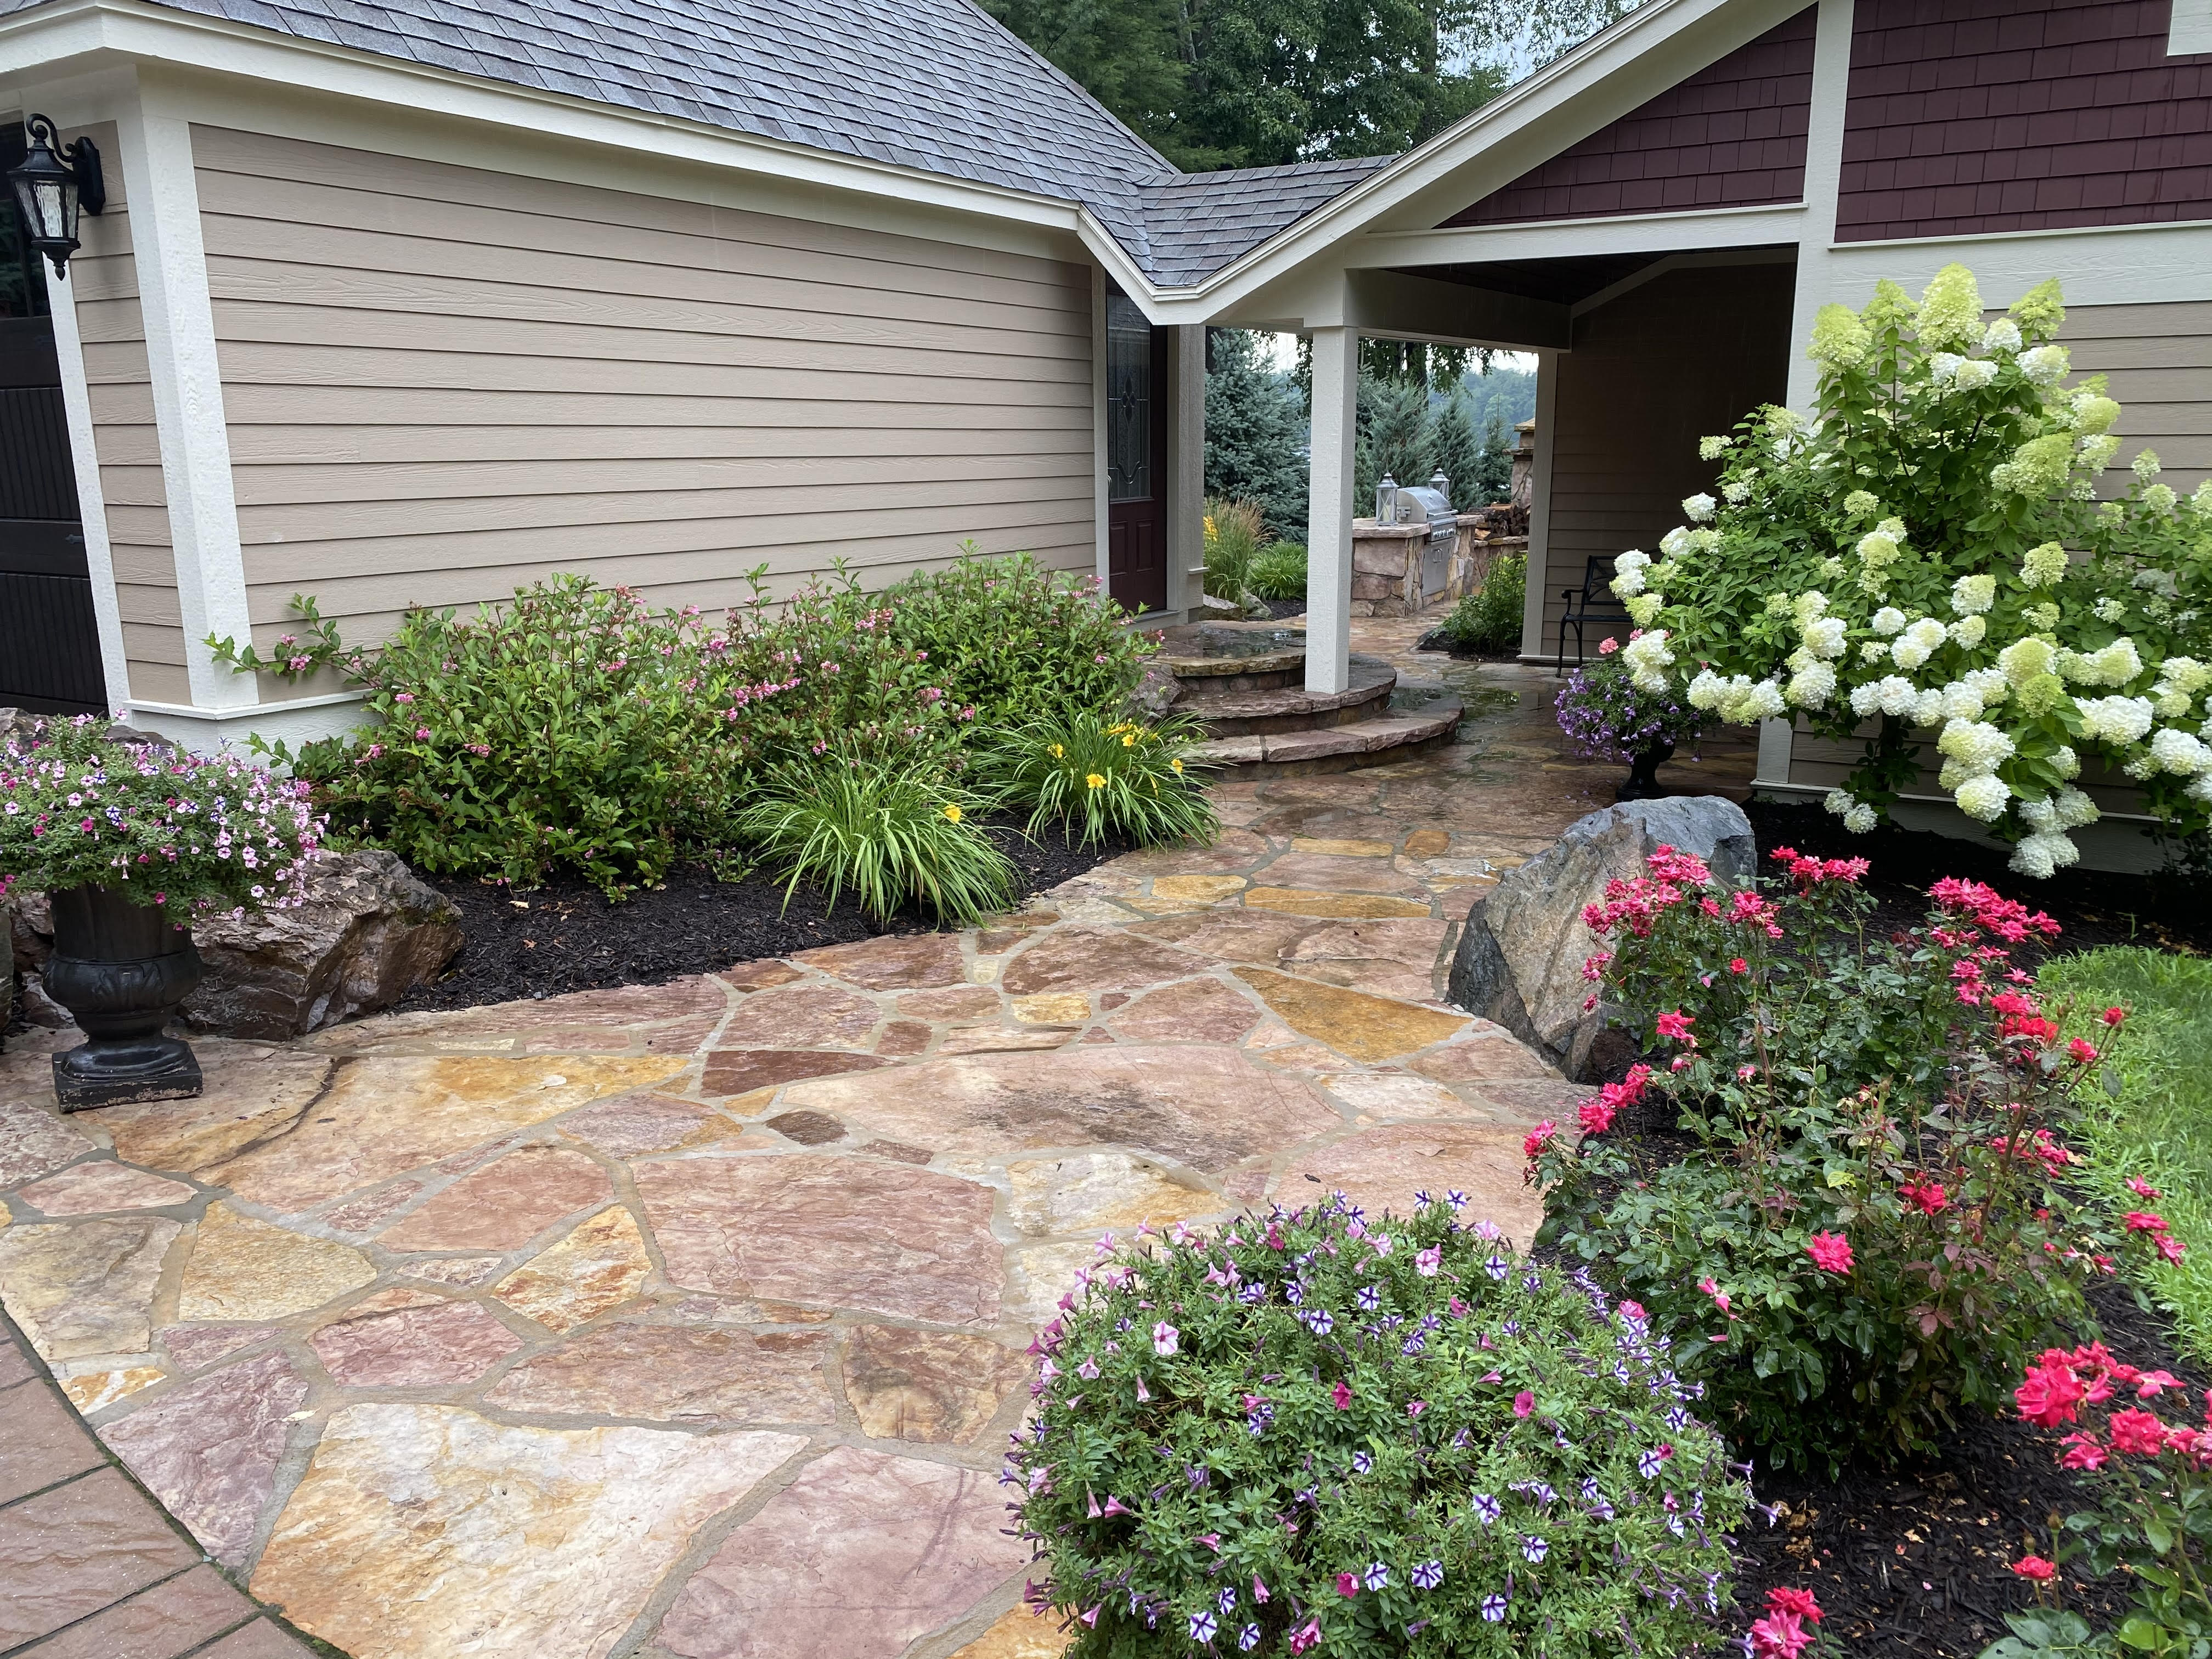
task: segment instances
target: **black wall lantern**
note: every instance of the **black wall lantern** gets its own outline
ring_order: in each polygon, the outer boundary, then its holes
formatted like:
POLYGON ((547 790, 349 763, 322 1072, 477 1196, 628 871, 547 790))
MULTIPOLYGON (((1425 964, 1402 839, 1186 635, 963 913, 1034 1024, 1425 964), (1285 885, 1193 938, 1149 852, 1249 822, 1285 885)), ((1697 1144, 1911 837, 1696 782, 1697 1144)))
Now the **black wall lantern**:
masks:
POLYGON ((25 122, 27 145, 25 158, 8 175, 31 247, 46 255, 58 278, 64 276, 68 257, 81 246, 76 234, 80 208, 96 216, 105 210, 105 191, 98 150, 88 139, 81 137, 65 146, 60 145, 55 125, 45 115, 33 113, 25 122))

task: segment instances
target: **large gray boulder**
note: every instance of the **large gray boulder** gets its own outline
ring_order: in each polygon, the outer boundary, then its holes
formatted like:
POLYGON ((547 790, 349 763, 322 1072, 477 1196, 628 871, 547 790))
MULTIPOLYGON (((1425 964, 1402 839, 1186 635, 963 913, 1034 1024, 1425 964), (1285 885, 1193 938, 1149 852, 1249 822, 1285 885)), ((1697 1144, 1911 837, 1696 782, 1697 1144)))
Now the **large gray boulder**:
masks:
MULTIPOLYGON (((235 916, 223 911, 196 920, 191 932, 204 969, 202 985, 182 1006, 183 1019, 192 1029, 239 1037, 283 1040, 390 1006, 438 975, 463 944, 459 915, 447 899, 415 877, 398 855, 381 849, 327 854, 311 866, 300 906, 235 916)), ((12 921, 14 966, 22 976, 25 1017, 33 1024, 57 1026, 70 1024, 67 1012, 44 995, 40 975, 52 947, 52 923, 44 894, 20 894, 12 921)))
POLYGON ((1583 1009, 1591 988, 1582 977, 1582 964, 1599 946, 1581 917, 1585 906, 1601 901, 1608 881, 1644 873, 1646 858, 1662 843, 1706 860, 1718 882, 1748 885, 1756 873, 1754 833, 1740 806, 1723 797, 1703 796, 1628 802, 1589 815, 1571 826, 1553 846, 1510 872, 1470 912, 1451 966, 1448 994, 1454 1004, 1504 1026, 1575 1080, 1593 1080, 1627 1054, 1626 1036, 1608 1029, 1607 1007, 1583 1009))
POLYGON ((314 1030, 394 1005, 416 987, 433 980, 462 945, 459 912, 441 895, 418 879, 395 854, 378 849, 327 855, 310 866, 301 905, 235 916, 222 912, 195 922, 192 934, 205 970, 202 986, 182 1005, 185 1021, 192 1027, 242 1037, 282 1038, 314 1030))

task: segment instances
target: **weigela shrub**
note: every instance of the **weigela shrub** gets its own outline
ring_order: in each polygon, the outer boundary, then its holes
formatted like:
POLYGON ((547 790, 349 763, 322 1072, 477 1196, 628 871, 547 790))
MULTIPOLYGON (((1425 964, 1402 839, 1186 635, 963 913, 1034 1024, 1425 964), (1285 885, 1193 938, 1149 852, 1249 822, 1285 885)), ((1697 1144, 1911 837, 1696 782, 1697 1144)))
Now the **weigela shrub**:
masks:
POLYGON ((154 743, 109 740, 106 719, 43 720, 9 737, 0 752, 0 897, 15 887, 49 891, 96 885, 118 891, 137 903, 204 911, 219 907, 278 908, 295 903, 307 866, 318 854, 323 825, 309 802, 307 785, 276 778, 232 754, 210 758, 154 743))
POLYGON ((1927 922, 1893 937, 1865 937, 1862 860, 1822 860, 1778 849, 1784 878, 1765 891, 1718 888, 1698 859, 1662 848, 1641 878, 1613 884, 1585 917, 1606 943, 1584 970, 1661 1066, 1644 1066, 1580 1108, 1581 1140, 1537 1136, 1532 1176, 1546 1187, 1547 1219, 1539 1238, 1579 1256, 1668 1328, 1702 1328, 1710 1338, 1693 1371, 1711 1385, 1715 1422, 1778 1464, 1837 1467, 1857 1453, 1884 1459, 1933 1449, 1958 1410, 2000 1407, 2025 1357, 2089 1323, 2082 1288, 2124 1249, 2181 1248, 2172 1237, 2126 1222, 2069 1179, 2081 1088, 2101 1076, 2103 1054, 2086 1038, 2064 1042, 2006 947, 2057 926, 1974 882, 1940 881, 1927 922), (1650 1091, 1676 1107, 1686 1147, 1631 1146, 1610 1133, 1615 1115, 1650 1091))
POLYGON ((1047 568, 1026 554, 987 558, 963 543, 963 556, 945 568, 917 574, 884 591, 878 602, 892 613, 892 636, 908 649, 926 653, 935 680, 955 708, 970 708, 983 729, 1016 725, 1047 712, 1085 710, 1118 714, 1156 645, 1156 635, 1131 629, 1129 614, 1102 591, 1097 578, 1047 568))
POLYGON ((2180 835, 2212 823, 2212 485, 2179 500, 2146 449, 2124 496, 2100 502, 2095 486, 2119 448, 2119 409, 2097 377, 2069 387, 2067 351, 2051 342, 2064 318, 2056 283, 2044 283, 1986 326, 1972 274, 1955 264, 1939 273, 1917 304, 1887 282, 1861 313, 1832 304, 1820 312, 1808 355, 1820 365, 1818 418, 1808 426, 1780 407, 1759 410, 1730 435, 1705 439, 1701 453, 1723 464, 1717 494, 1690 496, 1656 562, 1639 549, 1619 556, 1614 587, 1646 632, 1631 663, 1652 691, 1686 678, 1690 701, 1735 724, 1795 714, 1821 736, 1847 740, 1874 722, 1864 759, 1827 802, 1851 830, 1871 829, 1917 773, 1921 743, 1932 744, 1959 808, 2015 846, 2014 868, 2042 878, 2078 857, 2069 832, 2099 816, 2075 780, 2100 761, 2138 784, 2151 811, 2180 835))
POLYGON ((1601 642, 1597 660, 1576 668, 1555 700, 1560 728, 1583 755, 1628 763, 1647 750, 1662 745, 1677 746, 1694 739, 1703 728, 1704 716, 1671 682, 1662 691, 1650 691, 1638 685, 1626 666, 1617 642, 1609 638, 1601 642))
POLYGON ((2029 1553, 2011 1564, 2014 1572, 2041 1586, 2053 1583, 2065 1563, 2078 1562, 2092 1577, 2124 1571, 2135 1587, 2131 1613, 2104 1641, 2095 1641, 2079 1616, 2044 1612, 2008 1618, 2014 1634, 1990 1648, 1984 1659, 2023 1659, 2038 1653, 2128 1651, 2194 1658, 2212 1645, 2212 1390, 2204 1397, 2202 1423, 2170 1423, 2160 1412, 2171 1395, 2185 1419, 2196 1414, 2197 1403, 2178 1378, 2161 1370, 2145 1370, 2116 1359, 2100 1343, 2046 1351, 2028 1366, 2014 1397, 2021 1416, 2047 1431, 2070 1427, 2055 1455, 2063 1468, 2083 1472, 2092 1506, 2068 1516, 2049 1558, 2029 1553))
POLYGON ((369 726, 349 737, 260 748, 308 781, 338 832, 389 848, 418 867, 441 874, 492 876, 533 886, 556 866, 574 868, 609 892, 660 878, 686 842, 714 840, 726 818, 729 783, 747 754, 747 721, 770 700, 793 688, 792 674, 750 679, 726 637, 709 629, 696 610, 653 613, 627 589, 599 587, 583 577, 557 576, 466 618, 452 611, 409 610, 392 638, 373 651, 348 648, 309 600, 295 599, 312 637, 280 641, 273 661, 228 641, 210 641, 222 659, 295 679, 330 665, 363 689, 369 726))
POLYGON ((1071 1623, 1077 1659, 1192 1652, 1392 1656, 1674 1655, 1707 1638, 1730 1588, 1727 1534, 1743 1518, 1750 1496, 1716 1437, 1689 1413, 1698 1391, 1638 1308, 1613 1305, 1591 1283, 1516 1259, 1490 1224, 1462 1226, 1459 1194, 1370 1223, 1338 1194, 1313 1209, 1247 1218, 1212 1235, 1183 1231, 1102 1251, 1042 1336, 1036 1417, 1015 1441, 1004 1479, 1046 1575, 1030 1600, 1071 1623))

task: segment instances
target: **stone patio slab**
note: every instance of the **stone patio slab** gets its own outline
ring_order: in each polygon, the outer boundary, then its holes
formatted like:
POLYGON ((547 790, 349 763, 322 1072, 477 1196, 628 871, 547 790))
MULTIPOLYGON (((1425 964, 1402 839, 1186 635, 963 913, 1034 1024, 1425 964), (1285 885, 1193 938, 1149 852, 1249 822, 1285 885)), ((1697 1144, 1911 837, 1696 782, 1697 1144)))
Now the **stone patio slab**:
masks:
POLYGON ((823 1370, 830 1339, 819 1332, 781 1333, 621 1323, 575 1336, 512 1370, 484 1396, 487 1403, 512 1412, 676 1422, 696 1427, 823 1423, 835 1418, 835 1406, 823 1370))
POLYGON ((307 1399, 308 1387, 283 1353, 272 1353, 237 1363, 168 1393, 101 1429, 101 1437, 143 1484, 185 1525, 215 1559, 234 1567, 242 1565, 264 1508, 272 1494, 276 1468, 289 1434, 288 1418, 307 1399))
POLYGON ((179 1294, 178 1316, 185 1321, 259 1321, 313 1310, 374 1280, 377 1271, 358 1250, 331 1240, 313 1237, 238 1213, 225 1203, 211 1205, 198 1225, 179 1294))
POLYGON ((616 1309, 638 1295, 652 1271, 652 1262, 635 1218, 627 1208, 614 1206, 589 1218, 493 1285, 490 1293, 512 1310, 556 1332, 566 1331, 616 1309))
POLYGON ((973 1440, 988 1426, 1007 1401, 1024 1393, 1035 1370, 1024 1353, 982 1337, 866 1324, 850 1332, 842 1367, 844 1389, 865 1432, 872 1438, 958 1443, 973 1440))
POLYGON ((378 1243, 392 1250, 502 1251, 516 1249, 565 1216, 611 1199, 613 1191, 603 1170, 580 1152, 530 1146, 510 1154, 459 1179, 380 1235, 378 1243))
POLYGON ((839 1446, 821 1456, 732 1536, 687 1583, 657 1632, 659 1643, 684 1659, 896 1659, 915 1638, 949 1622, 1027 1561, 1028 1550, 1000 1534, 1004 1502, 993 1474, 839 1446))
POLYGON ((1387 1060, 1446 1040, 1465 1029, 1468 1017, 1410 1006, 1399 1000, 1370 995, 1254 968, 1240 968, 1235 970, 1291 1028, 1357 1060, 1387 1060))
POLYGON ((181 1231, 180 1224, 165 1218, 19 1224, 0 1231, 0 1296, 41 1356, 50 1363, 95 1355, 141 1353, 150 1343, 152 1305, 165 1257, 181 1231))
POLYGON ((349 1406, 325 1425, 309 1468, 285 1507, 252 1577, 254 1594, 281 1607, 296 1625, 363 1659, 448 1659, 460 1653, 518 1659, 603 1659, 700 1525, 738 1498, 805 1443, 802 1437, 747 1431, 708 1437, 633 1427, 555 1429, 508 1425, 449 1406, 395 1404, 349 1406))
POLYGON ((191 1200, 197 1194, 190 1185, 114 1163, 92 1163, 76 1165, 21 1189, 17 1196, 46 1216, 58 1218, 177 1206, 191 1200))

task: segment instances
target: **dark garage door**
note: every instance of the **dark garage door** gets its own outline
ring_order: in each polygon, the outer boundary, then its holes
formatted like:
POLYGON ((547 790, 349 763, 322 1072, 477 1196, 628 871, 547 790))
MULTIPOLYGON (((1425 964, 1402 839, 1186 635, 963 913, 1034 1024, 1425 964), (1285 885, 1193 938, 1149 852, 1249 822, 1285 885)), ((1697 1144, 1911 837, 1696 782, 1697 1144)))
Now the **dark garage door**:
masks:
MULTIPOLYGON (((0 205, 0 705, 65 713, 102 712, 105 685, 59 376, 42 271, 24 249, 12 203, 0 205)), ((21 128, 0 131, 0 169, 13 166, 24 152, 21 128)))

